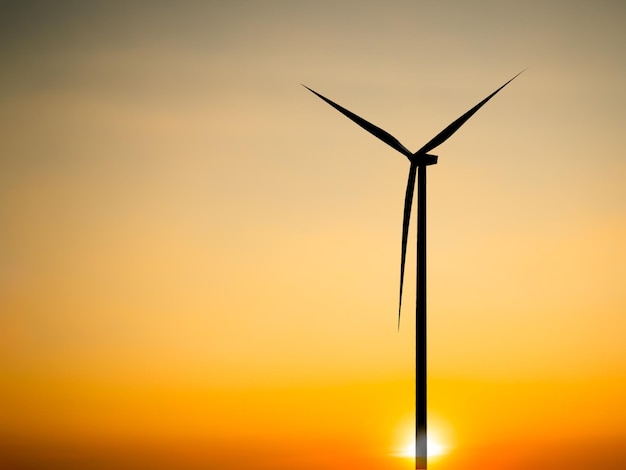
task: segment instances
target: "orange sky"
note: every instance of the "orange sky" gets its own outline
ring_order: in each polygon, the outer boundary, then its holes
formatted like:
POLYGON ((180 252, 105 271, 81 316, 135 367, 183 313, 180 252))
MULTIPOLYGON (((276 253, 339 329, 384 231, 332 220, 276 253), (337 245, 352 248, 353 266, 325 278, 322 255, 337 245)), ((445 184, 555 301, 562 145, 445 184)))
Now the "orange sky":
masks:
POLYGON ((436 152, 440 163, 429 169, 429 421, 450 452, 431 464, 433 469, 626 468, 626 372, 626 157, 623 146, 626 9, 621 2, 478 2, 374 1, 163 2, 0 1, 0 467, 129 468, 318 469, 401 470, 411 468, 411 460, 393 455, 411 440, 414 403, 414 245, 409 248, 402 329, 396 329, 402 207, 408 162, 302 88, 302 82, 392 133, 413 151, 524 67, 529 67, 436 152))

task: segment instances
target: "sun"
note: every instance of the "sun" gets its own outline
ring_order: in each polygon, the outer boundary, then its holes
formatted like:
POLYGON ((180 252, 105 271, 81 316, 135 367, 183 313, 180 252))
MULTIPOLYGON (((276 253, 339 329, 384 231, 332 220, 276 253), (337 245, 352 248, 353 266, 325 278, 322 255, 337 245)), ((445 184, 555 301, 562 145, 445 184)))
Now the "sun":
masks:
MULTIPOLYGON (((448 421, 436 414, 431 413, 428 422, 428 430, 426 438, 427 456, 428 461, 434 462, 440 459, 445 459, 445 456, 453 452, 456 442, 454 429, 448 421)), ((390 454, 395 457, 405 459, 416 459, 415 432, 415 428, 413 416, 406 418, 396 429, 396 433, 394 441, 399 444, 390 454)))
MULTIPOLYGON (((445 455, 448 451, 448 446, 435 434, 429 432, 427 439, 427 454, 429 459, 433 459, 445 455)), ((415 457, 415 442, 413 436, 407 445, 401 448, 395 455, 400 457, 413 458, 415 457)))

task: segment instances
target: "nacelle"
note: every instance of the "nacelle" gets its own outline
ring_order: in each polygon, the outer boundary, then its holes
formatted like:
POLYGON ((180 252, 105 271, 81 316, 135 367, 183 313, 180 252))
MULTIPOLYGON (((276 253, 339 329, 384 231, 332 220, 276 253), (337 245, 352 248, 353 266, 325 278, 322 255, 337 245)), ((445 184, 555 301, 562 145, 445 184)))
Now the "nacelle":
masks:
POLYGON ((438 160, 438 156, 437 155, 427 154, 423 154, 419 155, 416 153, 417 154, 413 154, 413 158, 419 166, 422 162, 419 160, 424 159, 425 159, 425 165, 431 165, 436 164, 438 160))

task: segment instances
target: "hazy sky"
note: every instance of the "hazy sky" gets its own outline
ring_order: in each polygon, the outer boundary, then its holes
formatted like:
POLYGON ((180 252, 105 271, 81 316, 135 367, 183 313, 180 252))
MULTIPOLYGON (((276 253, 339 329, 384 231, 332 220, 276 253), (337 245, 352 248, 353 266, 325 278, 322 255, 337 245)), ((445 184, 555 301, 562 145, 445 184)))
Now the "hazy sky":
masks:
POLYGON ((194 467, 272 469, 344 468, 379 469, 410 468, 410 461, 390 456, 412 436, 414 353, 414 245, 410 244, 402 328, 396 331, 402 210, 408 162, 300 86, 302 82, 390 132, 413 151, 519 71, 528 68, 436 151, 440 162, 429 170, 429 399, 432 427, 449 448, 449 455, 431 466, 442 469, 479 461, 484 468, 517 469, 538 461, 569 470, 603 462, 601 468, 625 468, 626 370, 626 160, 623 143, 626 118, 626 4, 619 1, 225 1, 0 1, 0 438, 0 462, 38 461, 43 469, 70 454, 111 467, 157 458, 164 468, 194 467))

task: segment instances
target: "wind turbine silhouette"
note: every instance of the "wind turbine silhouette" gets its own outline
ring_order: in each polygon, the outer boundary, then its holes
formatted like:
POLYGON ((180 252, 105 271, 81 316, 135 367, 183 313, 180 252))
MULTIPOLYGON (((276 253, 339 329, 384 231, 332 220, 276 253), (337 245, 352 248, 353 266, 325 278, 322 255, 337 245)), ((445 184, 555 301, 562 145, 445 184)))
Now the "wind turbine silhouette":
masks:
POLYGON ((464 114, 454 121, 416 152, 412 153, 392 135, 313 90, 305 85, 303 86, 367 131, 407 157, 411 161, 406 189, 403 218, 398 319, 399 330, 409 224, 415 185, 416 173, 418 190, 417 266, 416 313, 416 421, 415 434, 416 444, 415 461, 416 469, 427 469, 427 375, 426 296, 426 166, 438 163, 438 156, 427 153, 443 143, 449 138, 486 103, 509 83, 525 70, 522 70, 464 114))

